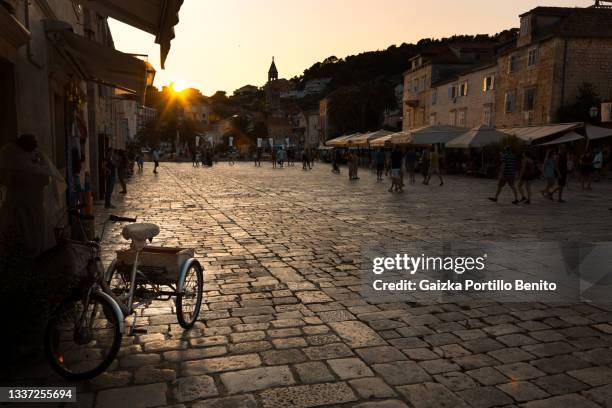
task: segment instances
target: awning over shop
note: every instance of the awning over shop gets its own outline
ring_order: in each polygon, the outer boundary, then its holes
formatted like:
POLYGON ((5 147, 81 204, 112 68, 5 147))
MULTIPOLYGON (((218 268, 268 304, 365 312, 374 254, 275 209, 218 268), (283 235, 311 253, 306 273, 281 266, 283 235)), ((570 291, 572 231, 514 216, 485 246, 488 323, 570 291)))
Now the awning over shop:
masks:
POLYGON ((361 134, 352 137, 347 140, 347 144, 354 146, 366 146, 376 139, 394 133, 389 131, 380 129, 382 130, 373 132, 361 134))
POLYGON ((532 142, 546 137, 565 132, 584 126, 580 121, 576 123, 571 123, 553 124, 536 126, 518 127, 497 129, 501 132, 513 135, 527 142, 532 142))
POLYGON ((360 135, 360 133, 353 133, 355 134, 345 135, 341 136, 334 139, 329 140, 325 143, 327 146, 336 147, 346 147, 349 138, 360 135))
POLYGON ((29 31, 4 7, 0 6, 0 56, 2 56, 9 60, 14 62, 17 53, 17 49, 26 44, 29 40, 31 36, 29 31))
POLYGON ((510 135, 495 129, 494 127, 486 126, 479 126, 468 131, 446 143, 446 148, 472 148, 483 147, 491 144, 498 143, 511 136, 510 135))
POLYGON ((540 144, 539 146, 550 145, 554 145, 559 144, 566 143, 579 140, 586 138, 585 137, 573 131, 570 132, 558 138, 548 142, 540 144))
POLYGON ((392 135, 391 142, 394 144, 408 144, 423 145, 445 143, 457 137, 466 132, 467 129, 458 127, 436 125, 438 126, 429 126, 415 129, 405 132, 399 132, 392 135))
POLYGON ((154 68, 147 62, 103 45, 84 38, 66 29, 48 30, 51 41, 57 46, 60 53, 80 74, 83 79, 101 83, 135 94, 143 100, 147 85, 152 85, 155 74, 154 68))
POLYGON ((373 147, 383 147, 387 144, 391 144, 391 140, 393 136, 397 134, 398 133, 394 133, 375 139, 369 143, 372 148, 373 147))
POLYGON ((178 14, 184 0, 76 0, 81 4, 86 7, 96 11, 101 14, 110 17, 137 28, 152 34, 156 36, 155 40, 160 46, 161 68, 164 68, 166 58, 169 52, 171 45, 171 41, 175 38, 174 27, 179 21, 178 14))
POLYGON ((586 129, 586 134, 589 140, 594 140, 612 136, 612 129, 608 128, 597 127, 597 126, 587 124, 585 127, 586 129))

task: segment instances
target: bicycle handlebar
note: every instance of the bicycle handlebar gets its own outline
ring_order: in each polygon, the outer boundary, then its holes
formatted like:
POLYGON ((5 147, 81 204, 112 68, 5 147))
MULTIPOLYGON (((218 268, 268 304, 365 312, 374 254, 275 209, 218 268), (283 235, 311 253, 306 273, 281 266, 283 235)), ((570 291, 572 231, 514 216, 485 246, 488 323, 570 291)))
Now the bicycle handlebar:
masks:
POLYGON ((136 218, 122 217, 114 215, 110 215, 109 220, 113 222, 136 222, 137 220, 136 218))

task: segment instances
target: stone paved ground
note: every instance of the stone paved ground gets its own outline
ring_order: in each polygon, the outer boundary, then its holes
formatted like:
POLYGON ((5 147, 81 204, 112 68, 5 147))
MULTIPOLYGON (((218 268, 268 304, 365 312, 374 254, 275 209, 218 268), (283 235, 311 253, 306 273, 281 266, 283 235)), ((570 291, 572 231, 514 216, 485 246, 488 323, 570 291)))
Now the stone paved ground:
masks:
MULTIPOLYGON (((362 170, 360 181, 349 182, 345 174, 333 175, 327 165, 317 165, 312 172, 303 172, 300 166, 279 170, 242 163, 232 166, 222 163, 212 169, 192 167, 188 164, 162 164, 159 176, 152 176, 150 167, 132 180, 127 197, 117 197, 117 213, 160 224, 162 232, 154 244, 193 247, 206 270, 205 301, 200 322, 189 332, 177 325, 173 302, 157 302, 137 314, 136 325, 147 327, 149 333, 125 338, 120 355, 111 370, 79 388, 81 405, 103 408, 172 406, 201 408, 342 406, 363 408, 524 406, 528 408, 612 406, 612 307, 585 304, 495 303, 368 303, 359 293, 358 271, 362 247, 373 242, 464 240, 611 240, 612 185, 599 183, 593 192, 581 193, 571 184, 567 204, 557 204, 535 196, 532 206, 511 206, 507 190, 498 205, 484 199, 494 190, 494 181, 449 177, 444 187, 408 186, 404 195, 386 193, 387 183, 377 183, 373 174, 362 170)), ((107 233, 106 260, 122 243, 117 225, 107 233)))

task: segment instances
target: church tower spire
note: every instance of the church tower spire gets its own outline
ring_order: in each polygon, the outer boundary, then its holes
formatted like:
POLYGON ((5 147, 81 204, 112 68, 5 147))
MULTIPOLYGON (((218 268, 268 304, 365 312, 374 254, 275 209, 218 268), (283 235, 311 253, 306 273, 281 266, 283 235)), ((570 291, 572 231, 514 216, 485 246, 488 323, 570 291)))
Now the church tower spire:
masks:
POLYGON ((274 81, 278 79, 278 72, 275 64, 274 57, 272 57, 272 61, 268 72, 268 82, 274 81))

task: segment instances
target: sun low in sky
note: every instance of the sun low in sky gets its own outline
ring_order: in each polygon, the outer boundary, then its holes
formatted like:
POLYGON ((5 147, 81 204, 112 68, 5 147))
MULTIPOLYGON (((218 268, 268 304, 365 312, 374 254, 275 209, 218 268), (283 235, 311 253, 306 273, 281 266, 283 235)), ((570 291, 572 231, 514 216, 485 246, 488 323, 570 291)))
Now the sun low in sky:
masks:
POLYGON ((172 81, 171 81, 169 85, 175 93, 176 92, 180 92, 190 87, 186 82, 180 79, 176 79, 172 81))
POLYGON ((180 20, 164 72, 159 69, 159 51, 152 35, 115 21, 110 22, 116 48, 127 53, 148 53, 150 62, 158 69, 155 84, 160 87, 174 81, 176 87, 196 87, 208 96, 220 89, 232 94, 235 89, 247 84, 262 86, 266 82, 268 69, 273 55, 282 79, 298 75, 315 63, 333 55, 339 58, 366 51, 384 49, 393 44, 416 42, 423 38, 438 38, 461 34, 493 34, 519 25, 519 15, 537 6, 587 7, 594 4, 594 0, 439 0, 432 2, 417 0, 380 0, 374 3, 369 0, 227 0, 219 1, 185 0, 180 12, 180 20))

